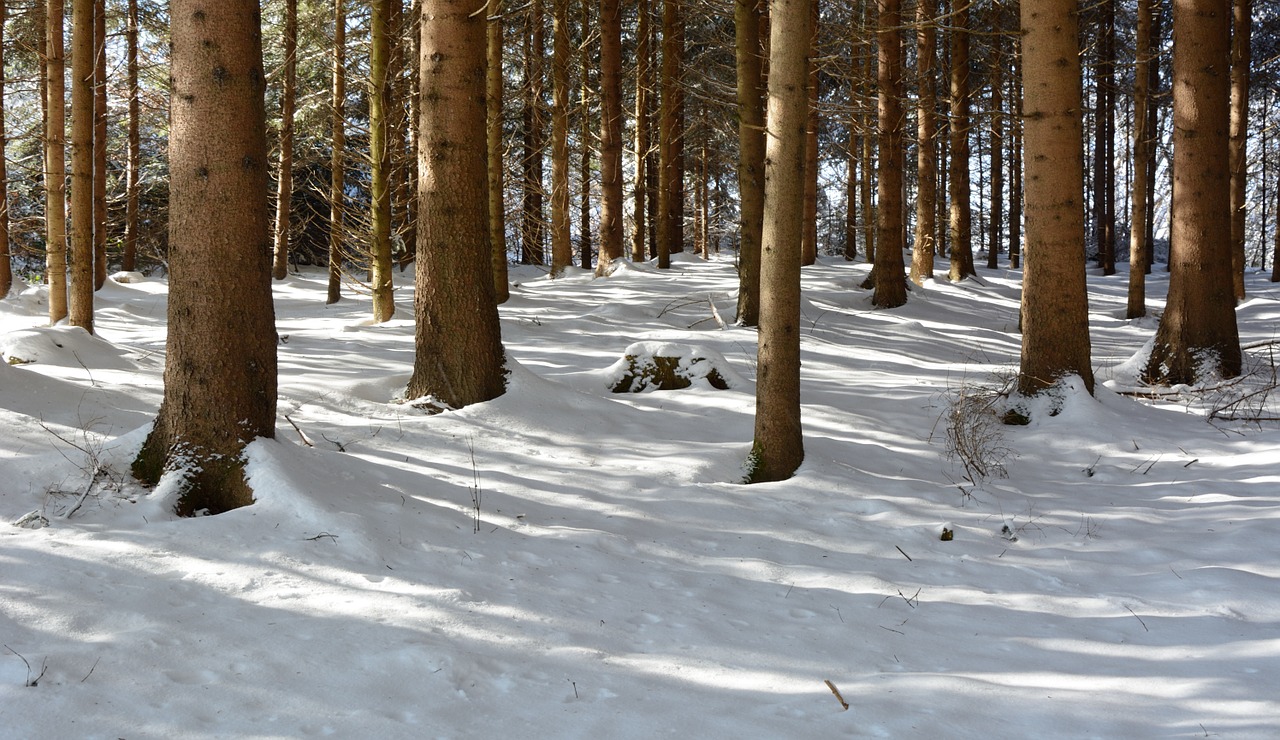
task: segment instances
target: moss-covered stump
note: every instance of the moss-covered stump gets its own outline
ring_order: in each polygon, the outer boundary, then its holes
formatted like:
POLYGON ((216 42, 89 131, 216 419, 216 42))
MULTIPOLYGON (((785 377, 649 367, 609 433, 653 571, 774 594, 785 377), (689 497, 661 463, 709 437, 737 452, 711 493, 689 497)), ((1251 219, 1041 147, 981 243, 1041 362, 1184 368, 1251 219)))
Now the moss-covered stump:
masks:
POLYGON ((629 347, 621 360, 612 367, 609 389, 615 393, 637 393, 650 390, 676 390, 689 388, 702 380, 713 389, 727 390, 735 384, 732 372, 724 368, 725 361, 718 354, 678 345, 638 343, 629 347))

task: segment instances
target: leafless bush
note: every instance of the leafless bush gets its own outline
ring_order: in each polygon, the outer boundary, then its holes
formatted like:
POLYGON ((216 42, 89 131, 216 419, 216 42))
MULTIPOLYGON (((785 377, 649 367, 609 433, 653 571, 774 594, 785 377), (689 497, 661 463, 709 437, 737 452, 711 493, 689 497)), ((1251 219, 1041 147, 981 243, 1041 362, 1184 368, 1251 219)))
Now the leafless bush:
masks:
MULTIPOLYGON (((965 384, 949 389, 946 408, 935 426, 931 441, 941 427, 946 459, 963 467, 963 479, 976 488, 989 479, 1007 477, 1006 461, 1016 455, 1006 443, 1004 432, 1005 425, 1002 415, 1006 413, 1006 403, 1012 383, 1012 378, 998 378, 996 383, 985 385, 965 384)), ((967 496, 971 494, 962 488, 967 496)))

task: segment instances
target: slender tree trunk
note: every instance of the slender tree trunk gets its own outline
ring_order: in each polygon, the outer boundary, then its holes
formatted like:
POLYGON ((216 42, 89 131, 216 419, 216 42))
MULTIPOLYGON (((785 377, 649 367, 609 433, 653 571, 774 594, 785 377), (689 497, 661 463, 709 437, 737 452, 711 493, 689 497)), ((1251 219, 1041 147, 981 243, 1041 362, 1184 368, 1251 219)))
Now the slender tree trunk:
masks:
POLYGON ((545 146, 543 107, 545 35, 542 0, 533 0, 529 7, 525 37, 525 68, 523 126, 521 263, 541 265, 546 263, 544 251, 545 231, 543 200, 543 157, 545 146))
POLYGON ((880 308, 896 308, 907 302, 903 255, 905 244, 903 187, 905 162, 903 137, 904 119, 903 107, 901 13, 900 0, 877 0, 878 14, 878 136, 879 148, 877 197, 879 201, 872 304, 880 308))
POLYGON ((49 289, 49 317, 52 325, 67 317, 68 309, 67 279, 66 196, 65 130, 66 117, 65 100, 65 64, 63 39, 64 25, 63 0, 47 0, 45 41, 46 47, 46 98, 44 159, 46 239, 46 266, 49 289))
POLYGON ((283 43, 285 59, 281 101, 280 148, 277 184, 277 199, 274 230, 274 246, 273 279, 282 280, 287 276, 289 248, 289 233, 292 192, 292 172, 294 121, 296 93, 297 0, 285 0, 285 23, 283 43))
MULTIPOLYGON (((0 299, 7 297, 12 289, 12 273, 9 232, 10 228, 8 189, 7 157, 0 156, 0 299)), ((7 80, 4 63, 6 55, 4 31, 7 20, 6 3, 0 2, 0 154, 7 150, 8 137, 5 121, 5 87, 7 80)))
POLYGON ((329 244, 327 304, 335 304, 341 299, 341 277, 343 261, 343 236, 345 232, 345 110, 346 88, 345 84, 346 18, 346 0, 333 0, 334 14, 334 33, 332 75, 331 162, 329 244))
POLYGON ((951 38, 950 83, 950 144, 951 154, 949 172, 950 210, 949 214, 950 234, 950 264, 949 279, 955 283, 976 274, 973 263, 971 223, 972 216, 970 197, 970 153, 969 130, 970 126, 969 33, 969 6, 961 1, 953 10, 951 38))
POLYGON ((1023 117, 1021 56, 1021 39, 1014 39, 1014 48, 1012 89, 1013 115, 1010 121, 1010 195, 1008 252, 1011 268, 1018 269, 1021 265, 1022 226, 1023 216, 1023 117))
POLYGON ((623 209, 622 134, 623 130, 622 91, 621 7, 618 0, 600 0, 601 52, 601 133, 600 138, 601 160, 601 185, 602 189, 600 251, 596 275, 606 275, 611 262, 623 257, 623 209))
POLYGON ((917 59, 918 69, 917 156, 918 190, 916 204, 916 219, 910 276, 912 281, 921 285, 933 277, 937 201, 936 45, 935 18, 937 6, 935 0, 918 0, 916 21, 917 59))
POLYGON ((392 151, 390 126, 391 84, 389 77, 391 65, 391 4, 400 0, 372 0, 371 29, 369 113, 371 170, 370 196, 371 244, 372 254, 370 276, 372 290, 373 318, 375 322, 384 322, 393 318, 395 311, 392 277, 391 188, 392 151))
POLYGON ((139 234, 139 184, 141 161, 140 132, 140 99, 138 49, 138 0, 128 0, 126 27, 126 52, 128 103, 126 176, 126 213, 122 270, 135 271, 139 234))
POLYGON ((1077 0, 1021 0, 1026 96, 1024 102, 1026 166, 1027 249, 1021 312, 1023 335, 1018 392, 1033 396, 1071 374, 1080 376, 1088 392, 1093 392, 1085 276, 1084 215, 1080 200, 1083 185, 1081 99, 1081 69, 1079 55, 1077 0))
POLYGON ((1244 270, 1246 265, 1245 242, 1249 83, 1251 55, 1250 40, 1252 17, 1251 8, 1252 0, 1232 0, 1233 26, 1231 52, 1231 80, 1229 148, 1232 263, 1233 289, 1238 302, 1245 298, 1244 270))
POLYGON ((801 245, 801 264, 805 266, 815 264, 817 256, 817 209, 819 138, 820 119, 818 112, 819 89, 818 58, 819 26, 819 0, 811 0, 810 45, 808 60, 808 96, 809 102, 805 152, 804 224, 801 245))
POLYGON ((1114 80, 1114 0, 1102 0, 1098 7, 1100 32, 1098 43, 1098 59, 1095 71, 1094 202, 1094 221, 1097 258, 1104 275, 1115 274, 1115 227, 1114 80))
POLYGON ((1151 33, 1153 0, 1138 0, 1135 48, 1134 124, 1133 137, 1134 167, 1131 180, 1130 269, 1126 319, 1135 319, 1146 315, 1145 294, 1145 278, 1150 260, 1148 252, 1150 246, 1145 240, 1148 198, 1148 170, 1152 165, 1152 144, 1147 126, 1150 91, 1149 69, 1152 63, 1151 33))
POLYGON ((94 272, 93 210, 94 150, 93 133, 94 125, 94 68, 95 58, 93 40, 94 0, 73 0, 72 61, 72 128, 71 135, 72 157, 71 222, 70 239, 71 245, 69 323, 93 334, 94 272))
POLYGON ((1211 377, 1230 378, 1240 374, 1242 361, 1236 322, 1230 240, 1221 238, 1230 232, 1229 113, 1230 21, 1217 0, 1174 0, 1173 28, 1175 37, 1173 62, 1174 98, 1174 180, 1169 293, 1143 380, 1157 384, 1192 384, 1211 377))
POLYGON ((593 56, 590 41, 592 24, 591 3, 583 3, 581 9, 580 74, 580 167, 581 197, 579 203, 579 266, 584 270, 592 268, 593 242, 591 216, 591 170, 593 139, 592 133, 591 92, 593 88, 590 70, 593 56))
POLYGON ((146 483, 156 483, 166 471, 180 477, 182 491, 176 507, 180 515, 215 514, 251 503, 254 497, 243 475, 243 448, 256 437, 273 437, 276 405, 276 335, 270 283, 268 176, 260 13, 257 0, 171 0, 173 105, 170 150, 170 287, 163 401, 152 430, 133 465, 133 473, 146 483))
POLYGON ((988 251, 987 267, 994 270, 998 268, 998 257, 1003 239, 1004 186, 1003 177, 1004 118, 1003 105, 1003 63, 997 63, 992 70, 991 94, 992 102, 990 150, 990 201, 988 251))
POLYGON ((681 82, 683 70, 683 22, 681 0, 663 0, 660 124, 659 129, 659 181, 658 268, 666 269, 670 268, 670 255, 683 251, 683 175, 681 142, 682 132, 681 120, 683 105, 681 82))
POLYGON ((872 174, 875 169, 873 154, 875 123, 873 119, 872 107, 866 102, 871 96, 867 91, 872 87, 874 76, 874 66, 875 52, 870 40, 872 36, 869 28, 866 7, 872 3, 868 0, 863 3, 862 16, 863 37, 868 38, 863 59, 858 71, 861 82, 860 93, 857 97, 863 106, 860 166, 861 203, 860 208, 862 216, 864 253, 868 262, 874 263, 876 252, 875 236, 876 232, 876 207, 872 204, 873 181, 872 174))
POLYGON ((93 130, 93 247, 94 261, 93 282, 95 291, 105 285, 108 272, 107 245, 107 203, 106 194, 107 172, 107 89, 105 0, 94 0, 93 15, 93 130))
POLYGON ((762 70, 762 22, 764 6, 760 0, 735 0, 735 51, 737 70, 737 85, 739 158, 737 170, 740 204, 739 291, 736 322, 744 326, 755 326, 759 323, 761 235, 765 204, 765 157, 764 104, 762 70))
POLYGON ((650 0, 638 0, 636 40, 636 71, 635 146, 636 172, 633 191, 635 228, 631 246, 631 258, 633 262, 643 262, 645 258, 645 244, 647 232, 653 226, 647 222, 647 207, 649 168, 649 152, 651 148, 651 92, 653 87, 652 76, 652 35, 650 0))
POLYGON ((561 277, 572 262, 569 180, 569 153, 568 148, 569 102, 568 88, 570 44, 568 34, 568 0, 552 0, 552 24, 553 30, 551 138, 552 181, 551 196, 551 278, 561 277))
POLYGON ((425 0, 423 7, 421 58, 422 119, 420 123, 419 224, 417 243, 415 361, 407 392, 409 398, 431 397, 439 404, 457 408, 495 398, 505 391, 504 357, 490 265, 486 125, 486 20, 471 4, 457 0, 425 0))
POLYGON ((502 0, 490 0, 490 14, 486 26, 486 109, 488 230, 491 242, 491 271, 496 303, 501 304, 510 299, 506 231, 503 144, 503 108, 504 86, 503 69, 504 19, 502 13, 502 0))
POLYGON ((773 0, 770 7, 770 50, 765 170, 766 204, 762 241, 761 291, 755 431, 748 478, 750 482, 778 481, 791 477, 804 458, 800 408, 800 266, 799 244, 803 228, 804 164, 808 100, 806 92, 806 52, 810 21, 810 0, 773 0))
POLYGON ((852 261, 857 258, 858 211, 857 207, 858 191, 858 163, 860 147, 858 132, 858 117, 854 107, 856 105, 851 96, 850 101, 850 114, 847 125, 845 196, 844 245, 843 254, 845 261, 852 261))

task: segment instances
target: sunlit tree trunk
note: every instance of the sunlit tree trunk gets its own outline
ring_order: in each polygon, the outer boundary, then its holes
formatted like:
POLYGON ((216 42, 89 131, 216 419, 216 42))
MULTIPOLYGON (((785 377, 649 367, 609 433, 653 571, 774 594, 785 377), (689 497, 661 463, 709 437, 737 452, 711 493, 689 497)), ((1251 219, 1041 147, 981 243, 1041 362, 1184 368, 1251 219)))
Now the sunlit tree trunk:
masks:
MULTIPOLYGON (((10 226, 8 195, 9 189, 7 165, 7 158, 0 155, 0 299, 7 297, 12 287, 12 273, 9 232, 10 226)), ((4 64, 6 53, 4 30, 7 20, 6 3, 0 2, 0 153, 6 151, 8 139, 5 121, 5 85, 7 81, 4 64)))
POLYGON ((805 154, 804 226, 801 243, 801 265, 815 264, 817 255, 817 207, 820 118, 818 112, 819 90, 818 57, 819 27, 819 0, 811 0, 810 41, 808 60, 808 92, 809 104, 805 154))
POLYGON ((622 100, 622 40, 621 7, 618 0, 600 0, 601 54, 601 133, 600 137, 602 194, 599 256, 596 275, 605 275, 613 261, 623 257, 623 208, 622 135, 623 131, 622 100))
POLYGON ((345 230, 345 107, 346 89, 345 85, 346 17, 346 0, 333 0, 334 14, 334 29, 331 104, 331 166, 329 244, 327 304, 337 303, 341 297, 341 277, 343 261, 343 237, 345 230))
POLYGON ((132 467, 136 477, 154 485, 166 471, 182 475, 177 511, 180 515, 215 514, 251 503, 254 497, 243 475, 243 448, 256 437, 274 437, 277 381, 276 334, 270 282, 270 226, 260 14, 258 0, 172 0, 172 131, 170 142, 169 302, 163 401, 151 431, 132 467))
POLYGON ((1018 388, 1021 395, 1035 395, 1070 374, 1079 375, 1090 393, 1093 389, 1085 277, 1084 214, 1080 196, 1083 190, 1081 96, 1081 65, 1079 56, 1077 0, 1021 0, 1025 96, 1023 104, 1026 187, 1027 245, 1022 298, 1022 349, 1018 388))
POLYGON ((1145 294, 1145 278, 1150 260, 1149 245, 1145 239, 1148 195, 1148 169, 1153 164, 1151 135, 1147 127, 1150 92, 1150 78, 1149 69, 1152 63, 1151 33, 1153 0, 1138 0, 1135 48, 1135 59, 1133 133, 1133 173, 1131 181, 1131 211, 1129 241, 1130 249, 1130 268, 1126 318, 1135 319, 1146 315, 1145 294))
POLYGON ((799 244, 803 227, 804 153, 807 126, 806 59, 810 29, 810 0, 772 0, 770 7, 770 46, 765 170, 766 206, 762 235, 761 300, 758 345, 755 430, 748 477, 749 482, 777 481, 791 477, 804 459, 800 409, 800 266, 799 244))
POLYGON ((997 63, 991 71, 991 100, 992 104, 990 154, 990 201, 988 251, 987 268, 998 269, 998 257, 1003 239, 1004 186, 1003 175, 1004 163, 1003 159, 1004 137, 1003 63, 997 63))
POLYGON ((874 263, 876 252, 875 236, 876 232, 876 209, 872 202, 874 161, 873 156, 875 124, 872 107, 865 102, 871 98, 869 91, 875 78, 874 65, 875 52, 871 40, 872 36, 867 18, 867 9, 872 0, 865 0, 862 4, 862 33, 866 40, 862 61, 857 71, 860 81, 860 89, 856 99, 862 107, 861 126, 861 152, 859 158, 861 200, 859 209, 862 217, 864 254, 868 262, 874 263))
POLYGON ((507 256, 503 146, 503 109, 504 89, 503 66, 504 28, 501 10, 502 0, 490 0, 490 14, 486 26, 486 50, 487 60, 486 85, 487 179, 488 229, 491 242, 491 271, 496 303, 505 303, 510 297, 507 256))
POLYGON ((935 26, 936 4, 934 0, 919 0, 917 4, 916 29, 918 76, 917 149, 917 183, 916 218, 910 277, 917 284, 922 284, 933 276, 936 223, 937 178, 936 67, 936 37, 935 26))
POLYGON ((280 149, 277 182, 277 197, 274 232, 273 279, 281 280, 287 277, 291 204, 293 186, 292 175, 294 120, 296 92, 297 0, 285 0, 285 24, 283 36, 284 59, 283 80, 281 95, 280 149))
POLYGON ((420 124, 419 213, 415 308, 415 366, 406 392, 409 399, 432 397, 436 403, 457 408, 492 399, 505 391, 504 357, 490 265, 486 125, 486 17, 464 0, 426 0, 423 5, 420 58, 422 101, 420 124))
POLYGON ((959 1, 952 14, 950 74, 950 163, 949 170, 950 280, 956 282, 975 275, 972 250, 970 186, 970 153, 969 130, 970 125, 969 34, 969 5, 959 1))
POLYGON ((521 263, 541 265, 546 262, 544 253, 545 229, 543 201, 543 157, 545 145, 543 106, 545 38, 543 0, 533 0, 528 8, 524 38, 524 62, 525 72, 522 120, 522 188, 521 263))
POLYGON ((579 177, 581 184, 581 197, 579 201, 579 265, 583 270, 592 268, 593 243, 591 218, 593 123, 591 112, 591 92, 593 88, 590 71, 593 57, 591 39, 592 20, 591 3, 585 2, 581 6, 580 71, 580 138, 579 177))
POLYGON ((46 101, 44 162, 46 239, 46 276, 49 286, 49 315, 51 324, 56 324, 68 315, 67 275, 65 125, 66 121, 65 96, 64 17, 63 0, 47 0, 46 11, 45 55, 46 67, 45 97, 46 101))
POLYGON ((651 104, 653 81, 652 33, 650 0, 638 0, 637 15, 636 43, 635 140, 636 167, 633 196, 633 208, 635 227, 632 237, 631 258, 633 262, 643 262, 646 257, 645 245, 647 233, 652 226, 647 219, 649 166, 651 143, 651 104))
POLYGON ((1251 57, 1250 42, 1252 17, 1251 8, 1252 0, 1233 0, 1233 24, 1231 52, 1231 78, 1229 146, 1232 267, 1234 293, 1238 301, 1245 298, 1244 270, 1246 265, 1245 242, 1249 82, 1251 57))
POLYGON ((139 184, 141 160, 140 133, 140 99, 138 49, 138 0, 128 0, 126 26, 126 58, 128 99, 126 181, 126 208, 122 270, 131 271, 136 270, 139 222, 139 184))
POLYGON ((737 73, 738 130, 739 156, 737 170, 739 195, 740 237, 738 275, 739 285, 737 322, 744 326, 756 326, 759 322, 761 238, 765 201, 765 158, 764 103, 762 71, 762 19, 764 6, 761 0, 735 0, 735 50, 737 73))
POLYGON ((370 45, 369 133, 371 168, 370 177, 371 263, 370 276, 374 322, 384 322, 393 318, 395 311, 392 277, 391 204, 391 176, 392 154, 390 122, 391 86, 389 75, 391 64, 391 4, 400 0, 372 0, 372 11, 370 21, 370 45))
POLYGON ((108 141, 105 0, 94 0, 93 17, 93 88, 94 92, 93 113, 93 247, 94 260, 93 281, 95 291, 105 285, 108 272, 107 245, 107 145, 108 141))
POLYGON ((72 167, 71 178, 70 283, 69 322, 93 334, 94 302, 94 243, 93 239, 94 121, 94 70, 95 58, 93 40, 94 0, 73 0, 72 59, 72 118, 71 141, 72 167))
POLYGON ((877 190, 877 234, 875 255, 873 305, 880 308, 895 308, 907 302, 903 257, 905 243, 903 187, 905 162, 903 137, 904 119, 903 107, 901 13, 899 0, 877 0, 878 16, 878 61, 877 70, 878 92, 878 136, 879 148, 877 190))
POLYGON ((681 87, 683 71, 683 19, 682 0, 663 0, 661 83, 661 96, 659 120, 659 188, 658 199, 659 223, 654 226, 658 229, 658 268, 669 269, 671 254, 683 251, 683 217, 684 213, 683 192, 682 139, 683 94, 681 87))
POLYGON ((570 46, 568 23, 568 0, 552 0, 552 29, 553 33, 551 139, 552 182, 551 193, 551 277, 561 277, 572 262, 569 180, 569 151, 568 147, 569 103, 568 87, 570 46))
POLYGON ((1230 378, 1240 374, 1242 359, 1236 322, 1231 260, 1230 229, 1229 117, 1230 21, 1219 0, 1174 0, 1173 28, 1175 39, 1173 61, 1174 146, 1170 278, 1167 302, 1143 378, 1152 384, 1192 384, 1211 377, 1230 378))

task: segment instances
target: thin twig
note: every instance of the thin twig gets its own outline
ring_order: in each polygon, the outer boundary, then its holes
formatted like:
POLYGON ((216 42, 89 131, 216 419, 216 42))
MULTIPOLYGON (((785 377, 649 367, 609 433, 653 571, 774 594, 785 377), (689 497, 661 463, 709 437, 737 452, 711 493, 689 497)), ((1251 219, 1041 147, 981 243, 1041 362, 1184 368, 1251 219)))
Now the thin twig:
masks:
POLYGON ((96 668, 101 659, 100 656, 95 662, 88 673, 86 675, 80 682, 83 683, 88 680, 88 679, 92 674, 96 668))
POLYGON ((1144 628, 1144 630, 1149 632, 1149 629, 1145 623, 1131 608, 1126 605, 1125 607, 1140 623, 1144 628))
POLYGON ((298 434, 302 442, 308 447, 314 447, 313 443, 309 440, 295 422, 286 414, 284 418, 288 421, 298 434))
POLYGON ((908 554, 903 551, 901 547, 895 545, 895 547, 909 562, 913 562, 913 560, 908 554))
POLYGON ((825 683, 840 703, 845 711, 849 710, 849 705, 843 698, 836 686, 829 680, 825 680, 825 683))

